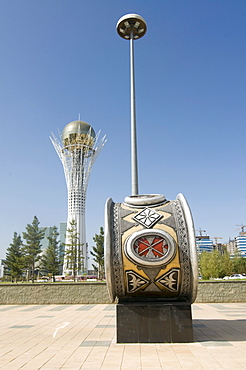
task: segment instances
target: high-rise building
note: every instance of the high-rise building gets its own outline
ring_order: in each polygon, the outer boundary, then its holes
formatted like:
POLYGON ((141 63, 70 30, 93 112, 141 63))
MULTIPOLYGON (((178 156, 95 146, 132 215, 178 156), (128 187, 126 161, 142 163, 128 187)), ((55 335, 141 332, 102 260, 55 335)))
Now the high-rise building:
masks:
POLYGON ((235 238, 236 242, 236 246, 238 251, 241 255, 242 257, 246 257, 246 232, 241 232, 238 234, 240 235, 235 238))
POLYGON ((45 232, 44 237, 41 241, 41 245, 42 253, 44 253, 49 245, 49 242, 48 237, 51 237, 52 229, 52 227, 42 227, 39 229, 45 232))
POLYGON ((202 253, 203 251, 212 252, 213 250, 213 242, 210 238, 209 236, 203 236, 201 235, 196 237, 196 241, 197 251, 198 253, 202 253))
POLYGON ((0 278, 4 278, 3 277, 5 274, 6 269, 7 271, 7 267, 5 261, 6 260, 0 259, 0 278))
POLYGON ((66 238, 67 223, 65 222, 61 222, 60 225, 60 229, 59 233, 60 243, 64 246, 65 246, 66 238))
POLYGON ((237 249, 237 245, 235 237, 234 239, 229 239, 229 242, 226 244, 227 250, 231 257, 233 257, 237 249))
MULTIPOLYGON (((68 193, 68 208, 67 227, 68 229, 72 221, 76 221, 77 232, 79 239, 79 244, 81 249, 81 253, 83 257, 84 265, 83 272, 87 271, 87 254, 86 241, 85 218, 85 213, 86 191, 91 170, 94 162, 106 141, 106 137, 105 136, 98 142, 100 131, 96 136, 94 129, 87 123, 79 120, 68 123, 63 130, 61 137, 61 142, 52 134, 51 140, 58 155, 62 163, 65 175, 68 193)), ((72 270, 65 256, 64 260, 63 273, 68 274, 72 272, 72 270)), ((69 244, 69 237, 67 232, 66 237, 66 244, 69 244)))

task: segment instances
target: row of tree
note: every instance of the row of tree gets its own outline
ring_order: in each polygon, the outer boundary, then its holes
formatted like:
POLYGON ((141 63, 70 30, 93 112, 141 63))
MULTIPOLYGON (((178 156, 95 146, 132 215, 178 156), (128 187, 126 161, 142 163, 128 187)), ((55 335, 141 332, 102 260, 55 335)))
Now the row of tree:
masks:
POLYGON ((62 245, 57 239, 59 235, 57 227, 55 226, 51 229, 51 234, 48 238, 49 243, 44 255, 42 252, 42 241, 45 235, 45 229, 39 226, 40 222, 35 215, 32 223, 26 226, 26 230, 23 234, 23 242, 21 235, 14 232, 13 241, 7 249, 6 258, 5 262, 8 268, 12 281, 16 282, 19 280, 23 280, 24 276, 27 281, 31 279, 34 283, 35 275, 35 271, 39 270, 49 272, 53 276, 58 273, 59 267, 62 263, 63 256, 62 251, 62 245))
POLYGON ((213 252, 209 252, 203 251, 199 256, 199 268, 202 279, 206 280, 212 278, 222 278, 226 276, 229 276, 233 274, 241 274, 246 272, 246 258, 242 257, 238 251, 235 252, 234 258, 230 258, 230 255, 226 249, 221 252, 215 249, 213 252))
MULTIPOLYGON (((20 234, 14 233, 13 240, 7 250, 5 262, 7 266, 12 281, 16 282, 24 278, 28 281, 34 282, 37 270, 43 273, 52 275, 54 281, 56 275, 62 272, 62 268, 64 261, 64 257, 69 266, 75 281, 79 271, 83 271, 84 257, 81 250, 81 246, 75 220, 71 221, 67 231, 69 242, 64 245, 58 240, 59 234, 56 226, 52 227, 50 235, 47 237, 48 241, 48 246, 45 251, 42 251, 42 241, 45 235, 45 228, 40 228, 38 219, 35 215, 32 224, 27 224, 25 233, 23 231, 23 241, 20 234)), ((104 274, 104 232, 101 226, 99 235, 95 234, 93 239, 96 244, 91 253, 94 257, 93 259, 97 264, 92 266, 98 273, 98 277, 102 278, 104 274)))

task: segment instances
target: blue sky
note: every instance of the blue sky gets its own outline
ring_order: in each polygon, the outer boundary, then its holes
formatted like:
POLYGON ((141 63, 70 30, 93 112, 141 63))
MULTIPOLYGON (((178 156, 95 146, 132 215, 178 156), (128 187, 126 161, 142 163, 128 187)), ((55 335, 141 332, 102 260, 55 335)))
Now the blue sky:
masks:
POLYGON ((107 198, 112 197, 115 202, 122 202, 131 191, 130 180, 130 119, 129 96, 129 43, 117 35, 115 25, 121 16, 128 13, 138 13, 145 18, 148 28, 146 35, 135 43, 136 96, 140 194, 161 193, 168 199, 175 199, 178 193, 183 192, 191 207, 196 229, 202 228, 212 237, 223 237, 223 242, 237 235, 237 224, 246 224, 245 120, 246 116, 246 2, 238 0, 185 0, 127 0, 123 1, 106 0, 0 0, 0 119, 1 129, 0 162, 1 170, 0 193, 0 258, 4 258, 6 249, 11 242, 14 232, 22 233, 36 214, 42 226, 54 226, 67 219, 67 193, 62 166, 49 138, 51 131, 57 136, 67 123, 79 117, 107 136, 108 141, 94 165, 88 186, 86 210, 87 237, 89 245, 93 245, 92 237, 104 223, 104 205, 107 198))

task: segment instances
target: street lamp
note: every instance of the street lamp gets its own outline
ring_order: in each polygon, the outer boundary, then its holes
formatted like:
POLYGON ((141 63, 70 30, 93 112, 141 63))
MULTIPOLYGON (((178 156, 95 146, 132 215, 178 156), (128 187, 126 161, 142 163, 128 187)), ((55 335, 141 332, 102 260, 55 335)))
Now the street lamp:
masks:
POLYGON ((136 121, 135 98, 135 87, 134 64, 134 43, 133 41, 142 37, 145 35, 147 28, 145 20, 139 15, 135 14, 128 14, 120 18, 116 26, 117 31, 120 37, 130 41, 130 79, 131 113, 131 164, 132 186, 132 196, 138 195, 138 174, 137 151, 136 126, 136 121))

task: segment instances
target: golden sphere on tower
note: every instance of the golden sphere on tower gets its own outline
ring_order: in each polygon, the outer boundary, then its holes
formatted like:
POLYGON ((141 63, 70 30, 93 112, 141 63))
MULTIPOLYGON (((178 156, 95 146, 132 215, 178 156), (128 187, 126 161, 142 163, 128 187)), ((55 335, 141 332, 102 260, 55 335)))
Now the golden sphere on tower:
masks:
POLYGON ((96 137, 94 129, 87 123, 83 121, 77 120, 78 121, 73 121, 67 124, 63 130, 62 135, 62 141, 65 148, 70 151, 73 151, 77 149, 81 149, 83 152, 87 152, 91 150, 92 149, 95 142, 95 137, 96 137))

